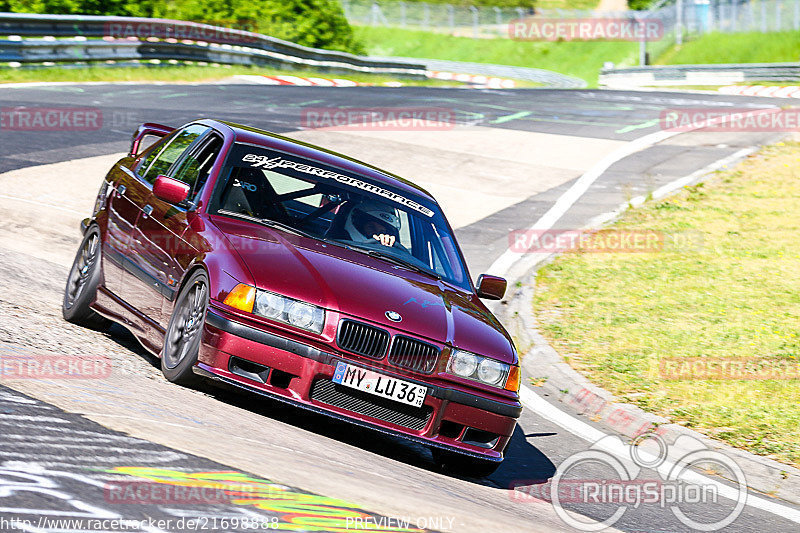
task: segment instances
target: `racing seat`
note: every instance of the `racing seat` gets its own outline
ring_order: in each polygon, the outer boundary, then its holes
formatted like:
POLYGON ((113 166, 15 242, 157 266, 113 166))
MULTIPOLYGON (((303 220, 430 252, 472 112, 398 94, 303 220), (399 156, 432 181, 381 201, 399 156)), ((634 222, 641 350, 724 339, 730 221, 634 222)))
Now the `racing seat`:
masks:
POLYGON ((286 217, 285 212, 275 203, 276 193, 263 172, 254 168, 237 168, 232 176, 222 203, 222 209, 258 218, 268 218, 283 221, 286 217))

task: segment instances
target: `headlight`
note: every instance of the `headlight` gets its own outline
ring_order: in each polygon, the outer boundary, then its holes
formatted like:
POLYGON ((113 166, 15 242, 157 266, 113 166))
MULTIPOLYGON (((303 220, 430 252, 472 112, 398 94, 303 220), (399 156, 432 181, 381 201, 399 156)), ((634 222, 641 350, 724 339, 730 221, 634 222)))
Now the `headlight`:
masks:
POLYGON ((256 313, 265 317, 280 320, 283 314, 286 301, 286 298, 270 292, 262 291, 257 291, 255 310, 256 313))
POLYGON ((492 385, 498 385, 503 378, 508 374, 508 365, 489 359, 483 359, 478 366, 477 377, 483 382, 492 385))
POLYGON ((313 305, 264 290, 258 290, 251 286, 244 284, 238 284, 225 299, 224 303, 243 311, 250 312, 274 320, 286 323, 318 334, 322 332, 325 320, 325 309, 313 305))
POLYGON ((253 312, 264 317, 283 322, 318 334, 322 331, 325 320, 325 312, 322 308, 267 291, 257 290, 253 312))
POLYGON ((450 358, 450 370, 456 375, 461 377, 470 378, 474 375, 479 363, 479 359, 477 356, 464 352, 454 351, 450 358))
POLYGON ((452 350, 448 364, 447 371, 452 374, 461 377, 469 379, 492 386, 500 388, 506 388, 509 390, 517 390, 518 387, 508 388, 509 377, 511 374, 518 376, 518 367, 509 365, 505 363, 459 350, 452 350))
POLYGON ((298 327, 305 329, 313 328, 313 327, 317 320, 316 312, 320 308, 301 302, 296 301, 289 304, 287 315, 290 323, 298 327))

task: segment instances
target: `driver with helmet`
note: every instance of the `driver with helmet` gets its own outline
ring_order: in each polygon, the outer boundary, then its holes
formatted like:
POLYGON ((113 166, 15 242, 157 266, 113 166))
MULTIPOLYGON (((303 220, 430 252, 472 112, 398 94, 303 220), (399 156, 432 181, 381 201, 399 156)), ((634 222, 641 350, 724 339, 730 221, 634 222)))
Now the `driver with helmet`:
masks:
POLYGON ((367 243, 376 240, 384 246, 393 247, 399 235, 400 220, 396 210, 386 204, 372 200, 363 200, 351 209, 347 216, 344 228, 353 242, 367 243))

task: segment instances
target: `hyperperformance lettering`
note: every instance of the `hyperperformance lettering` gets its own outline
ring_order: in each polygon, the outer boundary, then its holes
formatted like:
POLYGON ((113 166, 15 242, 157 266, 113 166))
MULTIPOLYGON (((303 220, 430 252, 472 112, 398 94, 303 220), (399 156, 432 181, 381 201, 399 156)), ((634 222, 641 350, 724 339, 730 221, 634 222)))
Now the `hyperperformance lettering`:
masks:
POLYGON ((267 169, 288 168, 304 173, 328 179, 333 179, 341 183, 369 192, 396 202, 430 217, 435 216, 433 211, 403 196, 373 184, 368 183, 353 177, 344 175, 305 164, 277 157, 271 159, 266 156, 261 156, 254 154, 246 154, 242 160, 249 163, 254 163, 250 166, 267 169))

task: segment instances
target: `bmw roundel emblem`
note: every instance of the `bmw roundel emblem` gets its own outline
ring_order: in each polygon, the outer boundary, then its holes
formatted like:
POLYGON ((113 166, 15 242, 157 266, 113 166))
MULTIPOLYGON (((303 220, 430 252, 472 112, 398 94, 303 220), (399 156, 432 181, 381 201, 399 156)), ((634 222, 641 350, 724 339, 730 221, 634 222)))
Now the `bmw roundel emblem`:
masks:
POLYGON ((402 320, 402 316, 398 313, 394 311, 386 311, 385 316, 390 320, 394 322, 399 322, 402 320))

